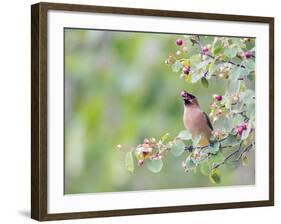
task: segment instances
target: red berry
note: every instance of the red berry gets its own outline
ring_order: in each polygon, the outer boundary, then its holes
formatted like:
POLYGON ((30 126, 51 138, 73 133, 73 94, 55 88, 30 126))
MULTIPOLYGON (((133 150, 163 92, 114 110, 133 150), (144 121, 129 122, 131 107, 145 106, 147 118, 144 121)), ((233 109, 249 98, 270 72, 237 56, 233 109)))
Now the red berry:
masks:
POLYGON ((208 47, 204 47, 203 46, 202 51, 204 54, 208 53, 209 50, 208 47))
POLYGON ((176 42, 177 45, 180 46, 183 44, 183 40, 181 39, 177 39, 176 42))
POLYGON ((183 69, 183 73, 187 75, 190 73, 190 67, 184 67, 183 69))
POLYGON ((221 101, 222 100, 222 96, 220 95, 216 95, 215 98, 217 101, 221 101))

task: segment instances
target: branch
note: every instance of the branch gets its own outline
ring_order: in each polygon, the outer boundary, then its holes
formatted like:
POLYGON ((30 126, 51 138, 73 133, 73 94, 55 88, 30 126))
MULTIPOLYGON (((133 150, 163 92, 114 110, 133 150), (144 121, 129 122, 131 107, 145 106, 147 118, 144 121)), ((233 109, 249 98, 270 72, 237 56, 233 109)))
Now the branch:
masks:
MULTIPOLYGON (((243 78, 239 77, 241 78, 236 79, 241 81, 245 79, 243 78)), ((216 74, 212 74, 213 77, 217 77, 217 75, 216 74)))
POLYGON ((236 160, 237 161, 239 161, 242 157, 245 152, 247 152, 253 147, 254 143, 252 143, 249 145, 244 149, 236 160))
POLYGON ((226 157, 225 158, 222 162, 215 165, 212 169, 218 168, 218 167, 222 165, 229 159, 233 156, 237 154, 241 149, 242 142, 241 142, 238 148, 239 149, 237 149, 231 153, 226 157))
MULTIPOLYGON (((208 144, 208 145, 197 147, 189 146, 184 149, 187 151, 192 151, 193 149, 197 149, 201 150, 209 147, 211 144, 208 144)), ((220 143, 224 141, 229 137, 227 136, 223 138, 218 141, 220 143)), ((228 147, 224 146, 223 148, 232 147, 230 146, 226 146, 228 147)))
MULTIPOLYGON (((226 61, 224 60, 220 60, 211 54, 206 54, 200 53, 207 56, 215 60, 216 61, 222 62, 224 63, 228 63, 238 67, 246 68, 244 65, 238 64, 230 60, 226 61)), ((198 44, 200 48, 200 52, 202 52, 202 49, 203 47, 199 40, 193 39, 192 38, 192 42, 197 44, 197 46, 198 44)), ((199 37, 198 39, 200 39, 199 37)))
POLYGON ((216 61, 223 62, 224 63, 228 63, 238 67, 245 68, 247 68, 243 65, 235 63, 230 60, 226 61, 227 60, 220 60, 212 55, 210 54, 206 54, 200 53, 207 56, 215 60, 216 61))

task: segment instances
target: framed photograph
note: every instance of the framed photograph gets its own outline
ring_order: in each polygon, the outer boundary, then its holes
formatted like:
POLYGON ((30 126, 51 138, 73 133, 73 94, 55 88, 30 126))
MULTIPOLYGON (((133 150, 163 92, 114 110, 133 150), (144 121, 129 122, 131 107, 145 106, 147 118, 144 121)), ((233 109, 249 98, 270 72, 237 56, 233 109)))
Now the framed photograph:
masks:
POLYGON ((247 207, 270 206, 274 205, 274 18, 189 12, 48 3, 32 4, 32 47, 31 51, 32 63, 32 150, 32 200, 31 217, 39 221, 51 220, 177 212, 247 207))

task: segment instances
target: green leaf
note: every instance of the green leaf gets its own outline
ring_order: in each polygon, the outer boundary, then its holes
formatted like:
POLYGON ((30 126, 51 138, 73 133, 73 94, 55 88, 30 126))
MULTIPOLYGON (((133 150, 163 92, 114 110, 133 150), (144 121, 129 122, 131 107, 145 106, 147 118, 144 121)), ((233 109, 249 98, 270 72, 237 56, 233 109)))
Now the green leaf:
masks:
POLYGON ((178 137, 182 140, 188 140, 192 138, 192 134, 186 130, 181 131, 178 135, 178 137))
POLYGON ((235 45, 234 47, 230 47, 225 49, 224 52, 225 55, 230 59, 234 58, 234 56, 235 58, 238 52, 238 49, 235 45))
POLYGON ((200 54, 193 54, 190 58, 190 63, 192 68, 193 64, 195 66, 199 63, 201 62, 201 58, 200 54))
POLYGON ((147 170, 148 168, 151 172, 156 173, 160 172, 163 166, 163 164, 162 160, 148 160, 146 164, 147 170))
POLYGON ((208 162, 206 161, 205 161, 201 163, 200 166, 200 172, 203 174, 201 175, 208 176, 210 172, 210 167, 208 162))
POLYGON ((242 165, 244 166, 248 166, 249 162, 247 155, 243 155, 242 158, 242 165))
POLYGON ((201 85, 202 83, 203 87, 208 88, 209 82, 208 84, 208 80, 204 77, 201 78, 201 85))
POLYGON ((220 41, 216 42, 213 46, 212 51, 213 56, 216 56, 223 52, 224 48, 222 43, 220 42, 222 41, 220 41))
POLYGON ((168 133, 164 134, 161 138, 161 141, 164 142, 170 137, 170 133, 168 133))
POLYGON ((209 175, 209 178, 210 180, 213 184, 217 184, 221 183, 221 174, 219 169, 217 168, 214 169, 213 168, 209 175))
POLYGON ((134 171, 134 162, 132 152, 127 152, 126 155, 125 160, 125 164, 128 171, 133 173, 134 171))
POLYGON ((202 74, 197 72, 193 72, 192 75, 191 79, 192 83, 196 83, 197 81, 201 79, 202 75, 202 74))
POLYGON ((171 150, 172 154, 177 157, 181 155, 184 151, 185 147, 185 145, 181 140, 177 140, 175 143, 175 144, 172 145, 171 150))
POLYGON ((248 80, 253 81, 255 80, 255 75, 251 73, 252 74, 247 75, 248 80))
POLYGON ((224 130, 228 132, 232 129, 233 125, 232 123, 232 119, 224 117, 220 117, 219 119, 214 122, 214 126, 216 130, 217 129, 224 130))
POLYGON ((185 164, 188 170, 191 170, 196 168, 196 165, 192 159, 191 156, 188 156, 186 159, 185 164))
POLYGON ((254 120, 252 119, 255 118, 255 103, 254 102, 249 104, 248 103, 247 108, 246 115, 248 116, 250 120, 254 120))
POLYGON ((193 45, 197 44, 197 42, 194 38, 190 38, 190 40, 192 44, 193 45))
POLYGON ((188 83, 192 83, 192 74, 186 75, 185 74, 181 74, 180 77, 180 79, 184 79, 183 80, 188 83))
MULTIPOLYGON (((236 66, 234 67, 230 70, 229 77, 230 80, 236 80, 240 78, 245 72, 245 69, 244 69, 240 67, 236 66)), ((246 72, 247 74, 249 73, 247 72, 246 72)))
POLYGON ((201 139, 201 135, 196 135, 194 139, 193 137, 193 146, 196 147, 197 147, 201 139))
POLYGON ((234 146, 239 144, 240 142, 237 138, 237 136, 235 135, 229 134, 227 138, 227 142, 229 146, 230 145, 234 146))
POLYGON ((221 105, 225 105, 226 110, 227 109, 230 109, 231 107, 231 99, 228 93, 226 93, 223 97, 221 103, 221 105))
POLYGON ((198 71, 207 70, 208 70, 208 65, 214 60, 210 58, 208 59, 203 61, 196 64, 196 66, 195 66, 198 71))
POLYGON ((241 93, 241 99, 245 104, 249 104, 254 103, 254 98, 255 94, 253 90, 247 89, 245 92, 241 93))
POLYGON ((240 89, 241 81, 237 79, 235 80, 229 79, 228 86, 228 91, 230 94, 237 93, 238 93, 240 89))
POLYGON ((179 72, 179 71, 181 68, 181 64, 179 60, 177 60, 172 66, 172 71, 175 72, 179 72))
POLYGON ((245 83, 240 83, 240 87, 239 91, 242 92, 244 92, 246 89, 245 83))
POLYGON ((252 59, 247 59, 249 60, 245 60, 244 64, 248 72, 250 72, 254 70, 255 68, 255 61, 252 59))
POLYGON ((212 165, 212 166, 222 163, 224 161, 225 157, 223 154, 224 153, 219 152, 218 153, 212 156, 210 160, 209 160, 212 165))
POLYGON ((247 46, 240 40, 242 39, 237 38, 233 38, 231 39, 233 43, 233 44, 237 45, 239 51, 242 51, 242 48, 245 48, 247 46))
POLYGON ((237 126, 243 122, 244 122, 244 117, 240 114, 235 114, 232 120, 233 126, 237 126))
POLYGON ((220 147, 220 143, 218 142, 213 142, 215 143, 211 143, 208 147, 205 152, 208 153, 215 154, 219 151, 220 147))
POLYGON ((208 73, 206 77, 208 79, 215 73, 217 69, 217 65, 215 65, 215 60, 212 61, 212 62, 208 64, 206 68, 208 71, 208 73))

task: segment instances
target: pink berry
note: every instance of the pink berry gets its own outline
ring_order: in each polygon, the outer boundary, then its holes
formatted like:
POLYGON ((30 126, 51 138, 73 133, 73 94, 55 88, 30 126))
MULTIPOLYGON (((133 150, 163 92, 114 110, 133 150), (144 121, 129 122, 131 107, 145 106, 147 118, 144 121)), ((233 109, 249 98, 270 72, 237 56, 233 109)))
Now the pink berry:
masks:
POLYGON ((236 96, 233 96, 234 103, 235 102, 239 101, 239 96, 235 95, 236 96))
POLYGON ((144 160, 140 160, 139 159, 138 164, 140 167, 143 166, 144 162, 144 160))
POLYGON ((247 59, 251 58, 253 55, 254 54, 250 51, 248 51, 244 53, 244 57, 247 59))
POLYGON ((220 95, 215 95, 215 98, 217 101, 221 101, 222 100, 222 96, 220 95))
POLYGON ((244 130, 242 126, 239 126, 237 129, 237 133, 241 136, 244 130))
POLYGON ((183 40, 181 39, 177 39, 176 42, 177 45, 180 46, 183 44, 183 40))
POLYGON ((144 140, 144 144, 149 144, 149 139, 145 138, 144 140))
POLYGON ((187 52, 188 50, 189 49, 185 46, 182 48, 183 52, 187 52))
POLYGON ((242 127, 243 130, 246 130, 247 128, 247 123, 243 123, 239 126, 242 127))
POLYGON ((183 73, 187 75, 190 73, 190 67, 184 67, 183 69, 183 73))
POLYGON ((208 53, 209 50, 208 47, 204 47, 203 46, 202 51, 204 54, 208 53))

